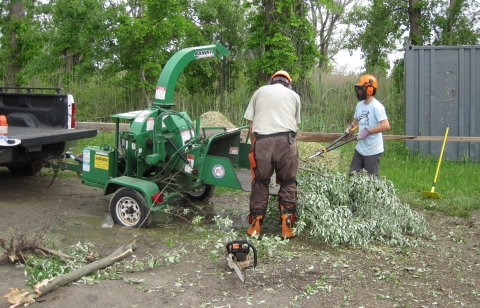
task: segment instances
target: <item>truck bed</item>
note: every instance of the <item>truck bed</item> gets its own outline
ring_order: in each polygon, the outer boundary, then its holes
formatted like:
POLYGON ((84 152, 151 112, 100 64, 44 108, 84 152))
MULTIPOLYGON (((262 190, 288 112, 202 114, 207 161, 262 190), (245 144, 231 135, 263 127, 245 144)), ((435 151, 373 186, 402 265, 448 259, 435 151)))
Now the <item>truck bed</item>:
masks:
POLYGON ((51 127, 40 127, 36 128, 24 127, 9 127, 8 134, 9 138, 21 140, 21 146, 25 147, 64 142, 87 138, 95 137, 97 134, 97 130, 93 129, 67 129, 51 127))

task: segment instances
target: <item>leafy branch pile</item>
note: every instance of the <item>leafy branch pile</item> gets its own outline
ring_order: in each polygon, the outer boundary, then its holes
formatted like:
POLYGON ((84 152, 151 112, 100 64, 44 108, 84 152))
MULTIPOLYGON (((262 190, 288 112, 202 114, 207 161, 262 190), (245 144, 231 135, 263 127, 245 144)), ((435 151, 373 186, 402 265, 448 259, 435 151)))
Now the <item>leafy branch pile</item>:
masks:
POLYGON ((381 181, 364 173, 360 173, 350 176, 337 172, 330 171, 321 166, 312 166, 312 171, 301 171, 297 177, 299 190, 297 209, 298 217, 296 225, 298 234, 305 230, 311 236, 334 246, 345 244, 360 247, 366 247, 369 243, 376 241, 395 246, 416 246, 418 242, 418 237, 427 235, 428 226, 423 216, 412 210, 396 196, 396 192, 392 182, 387 180, 381 181))

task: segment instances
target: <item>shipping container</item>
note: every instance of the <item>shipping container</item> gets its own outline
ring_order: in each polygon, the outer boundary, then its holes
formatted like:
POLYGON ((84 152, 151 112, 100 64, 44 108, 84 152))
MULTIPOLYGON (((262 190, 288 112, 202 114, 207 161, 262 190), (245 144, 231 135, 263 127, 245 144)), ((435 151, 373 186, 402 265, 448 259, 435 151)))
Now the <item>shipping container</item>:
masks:
MULTIPOLYGON (((449 136, 480 137, 480 46, 412 46, 406 47, 404 59, 405 135, 420 136, 444 136, 446 128, 450 124, 449 136)), ((444 159, 455 160, 465 160, 480 161, 480 142, 447 142, 444 152, 444 159)), ((438 157, 441 151, 442 142, 407 141, 406 145, 413 153, 417 151, 423 155, 438 157)))

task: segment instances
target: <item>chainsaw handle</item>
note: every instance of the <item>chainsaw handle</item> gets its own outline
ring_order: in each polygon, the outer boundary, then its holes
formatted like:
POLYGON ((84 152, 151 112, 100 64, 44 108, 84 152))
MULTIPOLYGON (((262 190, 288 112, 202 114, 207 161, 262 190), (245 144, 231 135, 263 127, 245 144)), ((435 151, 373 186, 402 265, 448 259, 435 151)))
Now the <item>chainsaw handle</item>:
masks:
POLYGON ((249 252, 250 248, 253 250, 254 256, 254 261, 253 268, 255 268, 257 264, 257 251, 254 245, 250 242, 246 240, 235 240, 227 243, 226 246, 227 253, 232 253, 232 249, 234 244, 238 244, 243 250, 243 245, 247 245, 248 249, 249 252))

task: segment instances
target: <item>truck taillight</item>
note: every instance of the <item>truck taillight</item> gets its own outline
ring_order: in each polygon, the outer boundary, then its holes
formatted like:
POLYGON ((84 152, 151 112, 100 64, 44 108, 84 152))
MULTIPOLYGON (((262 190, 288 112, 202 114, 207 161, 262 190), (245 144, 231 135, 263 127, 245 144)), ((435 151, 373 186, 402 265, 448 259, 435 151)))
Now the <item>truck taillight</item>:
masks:
POLYGON ((163 194, 160 192, 155 193, 157 194, 152 195, 151 199, 153 203, 159 204, 163 202, 163 194))
POLYGON ((71 128, 75 128, 76 122, 76 107, 75 103, 72 103, 72 111, 71 124, 71 128))

